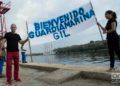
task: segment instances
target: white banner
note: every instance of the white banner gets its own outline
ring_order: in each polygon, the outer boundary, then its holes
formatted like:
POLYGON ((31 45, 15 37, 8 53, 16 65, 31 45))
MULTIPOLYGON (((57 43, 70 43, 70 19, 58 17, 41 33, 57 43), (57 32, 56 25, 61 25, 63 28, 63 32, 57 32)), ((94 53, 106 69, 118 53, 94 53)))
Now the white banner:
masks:
POLYGON ((73 36, 77 34, 81 34, 79 33, 86 29, 90 27, 95 24, 96 24, 94 9, 93 11, 91 4, 89 3, 85 5, 78 8, 79 9, 72 10, 72 11, 65 14, 57 17, 58 18, 54 18, 46 21, 41 21, 35 22, 31 24, 28 24, 29 32, 29 36, 31 43, 31 45, 34 45, 46 43, 58 40, 65 38, 67 38, 71 36, 73 36))

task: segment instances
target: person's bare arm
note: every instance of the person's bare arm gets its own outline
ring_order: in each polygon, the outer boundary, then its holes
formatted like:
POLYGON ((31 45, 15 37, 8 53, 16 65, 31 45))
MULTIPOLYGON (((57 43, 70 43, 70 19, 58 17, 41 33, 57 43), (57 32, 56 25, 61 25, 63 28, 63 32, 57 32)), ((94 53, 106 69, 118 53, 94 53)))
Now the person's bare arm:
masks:
POLYGON ((4 36, 0 37, 0 40, 6 39, 3 37, 4 36))
POLYGON ((115 31, 116 29, 116 23, 114 22, 112 22, 111 27, 111 29, 106 32, 109 33, 110 33, 115 31))
POLYGON ((101 24, 97 22, 97 24, 103 31, 104 33, 106 30, 106 28, 101 25, 101 24))
POLYGON ((20 40, 19 43, 23 45, 28 41, 28 38, 24 40, 20 40))
POLYGON ((0 48, 5 49, 6 47, 5 48, 6 39, 2 39, 1 42, 0 48))

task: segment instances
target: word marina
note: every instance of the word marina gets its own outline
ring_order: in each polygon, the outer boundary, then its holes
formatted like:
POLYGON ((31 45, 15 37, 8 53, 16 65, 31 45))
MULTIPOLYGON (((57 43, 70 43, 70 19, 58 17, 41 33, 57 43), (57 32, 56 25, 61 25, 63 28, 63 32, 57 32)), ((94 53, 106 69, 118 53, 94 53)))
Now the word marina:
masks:
POLYGON ((68 13, 66 13, 66 14, 50 20, 43 22, 35 22, 34 25, 34 30, 29 32, 29 37, 32 39, 36 37, 40 37, 49 35, 53 35, 53 38, 56 40, 66 37, 70 36, 72 34, 68 33, 67 34, 67 30, 72 29, 71 27, 75 26, 82 23, 86 21, 94 16, 95 16, 95 14, 93 10, 94 9, 91 9, 86 12, 85 13, 85 9, 83 7, 79 7, 81 8, 72 11, 68 13))

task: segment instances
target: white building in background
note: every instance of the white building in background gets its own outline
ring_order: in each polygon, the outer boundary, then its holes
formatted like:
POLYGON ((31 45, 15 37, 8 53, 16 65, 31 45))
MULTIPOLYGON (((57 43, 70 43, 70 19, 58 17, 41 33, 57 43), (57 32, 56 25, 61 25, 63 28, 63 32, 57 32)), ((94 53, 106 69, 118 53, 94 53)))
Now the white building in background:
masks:
POLYGON ((50 55, 55 54, 53 50, 54 50, 53 43, 52 42, 44 44, 44 53, 42 54, 46 55, 50 55))

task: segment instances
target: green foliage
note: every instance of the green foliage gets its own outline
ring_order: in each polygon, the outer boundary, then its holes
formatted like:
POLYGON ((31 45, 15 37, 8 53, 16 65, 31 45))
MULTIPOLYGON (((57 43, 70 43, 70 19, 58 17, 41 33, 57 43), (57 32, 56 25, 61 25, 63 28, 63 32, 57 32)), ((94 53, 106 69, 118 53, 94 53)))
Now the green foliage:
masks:
POLYGON ((90 41, 90 43, 83 45, 76 45, 68 47, 60 48, 53 50, 57 53, 55 54, 69 53, 82 52, 80 53, 90 52, 94 52, 101 49, 107 49, 107 46, 106 41, 101 42, 103 41, 99 41, 93 42, 95 41, 90 41))
MULTIPOLYGON (((76 45, 68 47, 60 48, 54 50, 55 53, 58 54, 64 54, 75 53, 79 52, 80 53, 97 53, 95 52, 100 53, 106 53, 108 48, 107 49, 107 44, 106 40, 104 41, 93 41, 91 40, 88 44, 80 45, 76 45), (104 52, 101 52, 102 51, 104 52)), ((119 34, 119 36, 120 36, 120 35, 119 34)))

